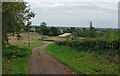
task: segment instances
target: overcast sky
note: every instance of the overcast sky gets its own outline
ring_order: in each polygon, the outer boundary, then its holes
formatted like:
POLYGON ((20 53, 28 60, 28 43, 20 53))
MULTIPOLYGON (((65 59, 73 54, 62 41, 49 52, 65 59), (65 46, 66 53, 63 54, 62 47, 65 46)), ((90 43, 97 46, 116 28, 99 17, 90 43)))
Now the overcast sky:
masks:
POLYGON ((45 21, 48 25, 49 27, 49 25, 64 26, 74 26, 85 27, 89 27, 90 20, 91 22, 92 20, 94 28, 95 27, 104 28, 108 27, 106 28, 117 28, 118 26, 118 2, 115 0, 109 0, 109 2, 106 0, 106 2, 104 2, 105 0, 104 1, 96 2, 94 0, 90 0, 86 2, 80 1, 76 1, 72 2, 74 1, 72 0, 68 2, 62 2, 55 0, 54 1, 50 1, 46 2, 40 1, 32 1, 34 2, 28 1, 31 6, 31 10, 35 12, 36 14, 35 18, 33 19, 32 20, 32 25, 40 25, 41 22, 45 21), (89 2, 90 1, 92 2, 89 2))

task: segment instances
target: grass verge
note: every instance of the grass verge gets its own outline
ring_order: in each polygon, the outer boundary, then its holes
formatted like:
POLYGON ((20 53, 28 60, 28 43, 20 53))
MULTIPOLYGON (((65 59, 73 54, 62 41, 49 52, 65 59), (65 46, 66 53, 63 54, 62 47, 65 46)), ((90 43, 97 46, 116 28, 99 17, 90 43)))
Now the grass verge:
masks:
POLYGON ((41 55, 39 49, 36 51, 39 56, 41 55))
POLYGON ((29 47, 28 48, 27 43, 14 43, 10 44, 18 47, 14 48, 7 48, 3 49, 3 56, 4 54, 3 59, 3 74, 29 74, 29 66, 28 62, 32 54, 32 50, 33 48, 41 46, 43 44, 42 41, 37 41, 33 43, 31 43, 31 47, 29 47), (16 56, 16 58, 12 58, 11 56, 16 56))
MULTIPOLYGON (((104 54, 99 55, 97 54, 95 53, 97 52, 91 51, 93 52, 89 51, 77 51, 77 50, 70 47, 64 46, 59 46, 55 44, 51 44, 45 48, 46 52, 57 59, 59 61, 63 63, 68 66, 68 67, 76 72, 80 73, 81 74, 118 74, 118 64, 116 64, 112 62, 112 64, 109 60, 108 62, 108 56, 104 54)), ((114 57, 114 59, 117 59, 117 57, 114 57)))

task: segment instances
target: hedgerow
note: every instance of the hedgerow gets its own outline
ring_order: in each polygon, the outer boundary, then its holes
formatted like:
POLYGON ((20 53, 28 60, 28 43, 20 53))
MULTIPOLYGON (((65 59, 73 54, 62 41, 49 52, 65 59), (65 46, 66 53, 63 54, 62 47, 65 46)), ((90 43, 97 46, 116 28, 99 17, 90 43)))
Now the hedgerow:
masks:
POLYGON ((76 40, 70 41, 65 40, 67 41, 59 41, 55 43, 58 45, 66 46, 70 46, 70 47, 78 49, 80 51, 81 50, 83 50, 88 51, 86 50, 95 51, 105 51, 116 50, 120 49, 119 46, 120 48, 120 41, 119 40, 115 40, 111 42, 110 42, 106 40, 99 39, 95 39, 93 40, 92 38, 91 40, 86 40, 80 41, 76 40))

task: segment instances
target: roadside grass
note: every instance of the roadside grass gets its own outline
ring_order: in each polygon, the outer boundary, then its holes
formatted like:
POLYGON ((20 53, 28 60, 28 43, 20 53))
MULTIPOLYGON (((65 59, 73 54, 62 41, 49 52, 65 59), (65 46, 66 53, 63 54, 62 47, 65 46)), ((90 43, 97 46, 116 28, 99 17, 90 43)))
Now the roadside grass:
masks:
MULTIPOLYGON (((91 51, 93 52, 89 51, 77 51, 77 50, 67 46, 59 46, 55 44, 51 44, 45 48, 46 52, 57 59, 59 61, 65 64, 66 65, 71 69, 78 73, 83 74, 118 74, 118 65, 114 63, 109 62, 107 58, 109 56, 105 54, 101 54, 99 55, 95 53, 97 52, 91 51)), ((116 59, 117 59, 117 57, 113 58, 116 59)))
POLYGON ((27 43, 12 43, 10 44, 18 47, 14 49, 15 48, 7 48, 3 49, 3 53, 4 55, 6 49, 6 56, 8 52, 8 56, 9 55, 12 55, 10 56, 14 55, 18 56, 21 55, 19 56, 23 55, 22 57, 11 58, 12 57, 4 56, 2 60, 3 60, 3 74, 29 74, 29 63, 28 62, 32 54, 32 49, 36 47, 38 47, 42 45, 43 45, 42 41, 38 41, 31 43, 31 47, 29 47, 28 48, 27 43), (9 60, 11 61, 8 63, 8 58, 10 58, 9 60), (10 51, 14 51, 11 53, 9 53, 10 51), (14 52, 15 50, 15 54, 14 52), (26 51, 23 51, 24 50, 26 51), (25 54, 25 57, 24 55, 25 54))
POLYGON ((36 52, 38 55, 39 57, 41 55, 39 51, 39 49, 37 49, 36 52))
POLYGON ((40 56, 40 52, 38 51, 37 51, 39 56, 40 56))
POLYGON ((27 47, 27 48, 32 50, 34 47, 38 47, 44 44, 45 43, 41 43, 43 42, 39 40, 35 40, 37 41, 35 42, 30 43, 30 47, 28 47, 28 43, 11 43, 11 45, 14 45, 20 47, 27 47))

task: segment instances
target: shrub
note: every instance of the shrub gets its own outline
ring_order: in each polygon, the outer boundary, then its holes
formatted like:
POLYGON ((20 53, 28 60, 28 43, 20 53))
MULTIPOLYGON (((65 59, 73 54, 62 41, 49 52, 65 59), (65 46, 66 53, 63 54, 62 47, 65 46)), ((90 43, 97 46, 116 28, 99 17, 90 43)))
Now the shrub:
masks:
POLYGON ((11 47, 7 47, 6 49, 3 49, 2 54, 3 57, 7 57, 9 60, 12 56, 21 57, 25 57, 29 55, 29 53, 26 53, 30 50, 26 48, 20 48, 13 46, 9 46, 11 47))
POLYGON ((112 50, 118 50, 119 49, 120 41, 117 40, 110 42, 106 40, 100 39, 93 39, 95 40, 92 39, 90 40, 76 41, 59 41, 55 43, 58 45, 68 46, 78 49, 79 51, 82 50, 88 51, 86 50, 96 51, 103 50, 101 51, 112 50))
POLYGON ((14 51, 10 49, 3 49, 2 54, 3 57, 7 57, 7 59, 10 59, 11 56, 14 55, 14 51))

